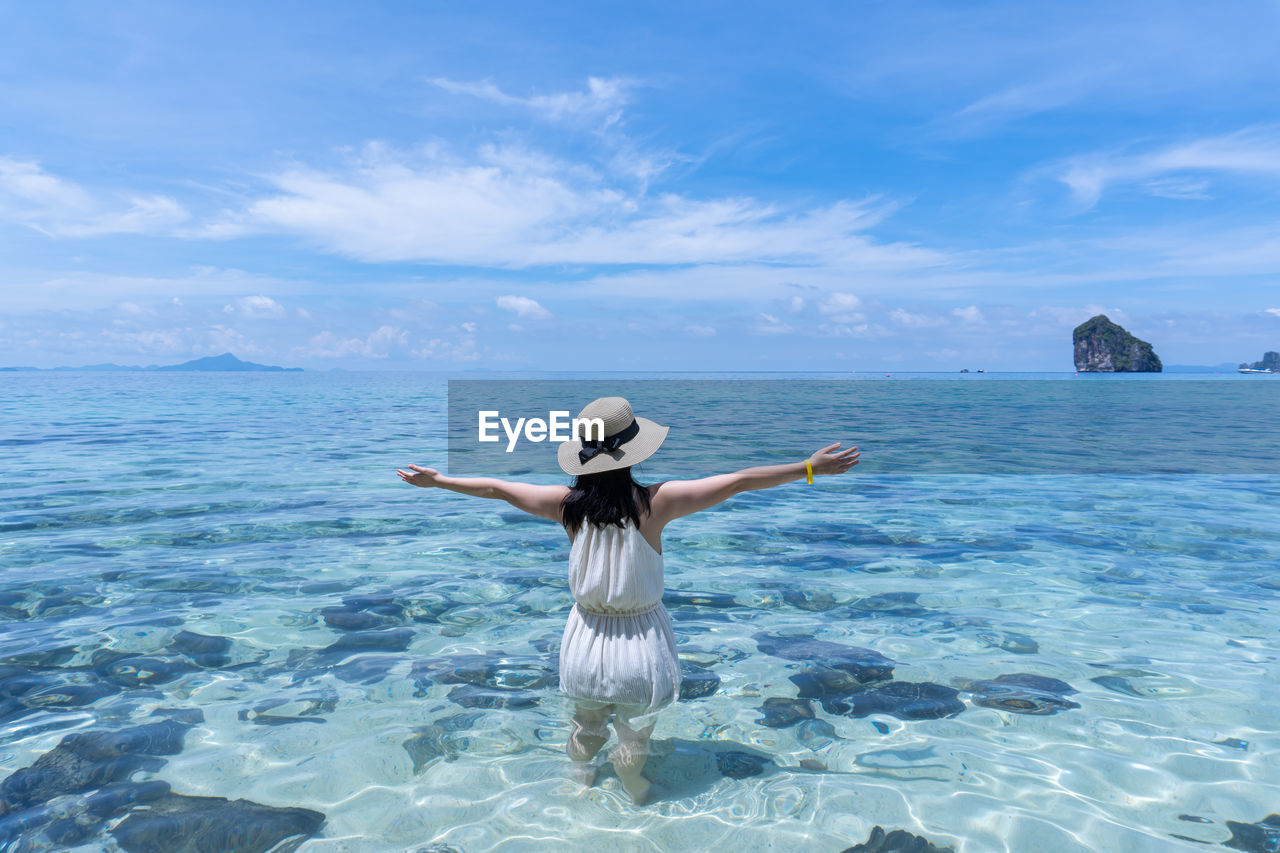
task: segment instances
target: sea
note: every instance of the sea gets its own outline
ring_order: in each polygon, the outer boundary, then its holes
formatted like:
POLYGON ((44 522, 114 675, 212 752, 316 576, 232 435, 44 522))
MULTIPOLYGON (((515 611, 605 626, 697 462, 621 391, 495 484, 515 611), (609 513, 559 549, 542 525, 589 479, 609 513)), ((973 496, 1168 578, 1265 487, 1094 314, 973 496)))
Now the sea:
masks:
MULTIPOLYGON (((791 851, 900 850, 1043 853, 1280 849, 1280 377, 1223 375, 923 374, 449 374, 408 372, 95 373, 0 373, 0 850, 474 853, 490 851, 791 851), (576 408, 614 390, 671 431, 662 449, 636 471, 644 483, 797 460, 837 440, 862 452, 853 472, 749 493, 670 524, 663 535, 667 596, 685 676, 680 698, 659 717, 645 774, 654 780, 649 803, 633 805, 602 755, 598 784, 584 790, 567 772, 570 704, 558 694, 557 653, 570 604, 565 531, 504 503, 407 485, 395 473, 411 463, 471 476, 514 475, 450 442, 464 377, 472 395, 489 380, 576 408)), ((514 473, 541 483, 566 482, 545 443, 514 473)))

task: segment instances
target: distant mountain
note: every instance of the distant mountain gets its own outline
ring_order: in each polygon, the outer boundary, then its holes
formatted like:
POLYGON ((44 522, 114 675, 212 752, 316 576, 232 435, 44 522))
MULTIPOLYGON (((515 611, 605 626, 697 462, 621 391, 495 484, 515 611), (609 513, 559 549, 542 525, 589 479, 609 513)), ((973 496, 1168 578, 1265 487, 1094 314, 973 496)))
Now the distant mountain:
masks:
MULTIPOLYGON (((241 360, 228 352, 220 355, 195 359, 180 364, 163 366, 149 365, 145 367, 133 366, 124 366, 111 363, 104 363, 79 367, 60 367, 49 369, 55 371, 105 371, 150 372, 192 371, 211 372, 302 372, 302 368, 288 368, 264 365, 241 360)), ((0 367, 0 371, 32 371, 45 369, 30 367, 0 367)))
POLYGON ((269 366, 242 361, 229 352, 220 355, 201 358, 185 362, 181 364, 155 368, 160 371, 234 371, 238 372, 259 371, 301 371, 301 368, 285 368, 277 366, 269 366))

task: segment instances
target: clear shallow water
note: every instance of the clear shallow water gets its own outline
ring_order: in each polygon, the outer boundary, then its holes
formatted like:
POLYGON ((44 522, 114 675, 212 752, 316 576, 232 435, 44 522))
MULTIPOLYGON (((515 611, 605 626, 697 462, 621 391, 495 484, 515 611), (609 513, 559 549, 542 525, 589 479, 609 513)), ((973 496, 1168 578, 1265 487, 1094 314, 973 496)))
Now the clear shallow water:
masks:
MULTIPOLYGON (((583 796, 564 776, 567 710, 555 694, 555 653, 568 608, 565 534, 502 504, 404 486, 394 468, 444 461, 445 382, 418 374, 150 375, 64 374, 3 375, 0 495, 0 759, 9 849, 120 849, 113 828, 137 849, 153 849, 129 801, 214 815, 240 849, 263 849, 261 838, 308 835, 301 851, 616 849, 688 851, 729 841, 739 850, 838 851, 866 839, 873 826, 906 830, 958 851, 1167 851, 1266 836, 1247 827, 1280 810, 1277 645, 1280 549, 1280 479, 1238 472, 1144 475, 876 470, 872 453, 851 477, 739 496, 719 509, 673 523, 664 538, 670 606, 691 679, 719 678, 714 692, 673 705, 655 730, 654 803, 633 808, 609 772, 583 796), (871 679, 861 693, 778 704, 832 675, 769 639, 794 633, 888 657, 895 682, 937 685, 939 719, 847 714, 886 679, 871 679), (284 810, 229 817, 216 802, 160 799, 159 789, 123 785, 163 779, 177 795, 243 799, 284 810), (117 807, 92 806, 93 790, 123 762, 112 784, 117 807), (62 743, 64 773, 24 772, 62 743), (68 736, 142 731, 127 742, 63 741, 68 736)), ((647 478, 697 475, 762 461, 718 449, 699 470, 665 470, 656 456, 647 478)), ((1178 411, 1221 393, 1219 382, 1179 382, 1178 411)), ((1175 440, 1158 411, 1151 416, 1151 443, 1175 440)), ((1256 411, 1270 412, 1276 390, 1261 380, 1256 411)), ((1061 384, 1023 383, 1031 396, 1061 384)))

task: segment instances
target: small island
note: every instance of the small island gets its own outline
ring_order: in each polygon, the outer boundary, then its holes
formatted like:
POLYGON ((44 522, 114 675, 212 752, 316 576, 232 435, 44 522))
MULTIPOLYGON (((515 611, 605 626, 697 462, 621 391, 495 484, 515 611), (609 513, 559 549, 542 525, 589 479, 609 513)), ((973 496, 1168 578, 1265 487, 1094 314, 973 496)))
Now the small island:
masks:
POLYGON ((1077 326, 1073 333, 1075 369, 1080 372, 1162 372, 1164 366, 1150 344, 1137 338, 1104 315, 1100 314, 1077 326))
POLYGON ((112 363, 107 363, 75 367, 38 368, 34 367, 0 367, 0 371, 36 371, 41 370, 64 371, 111 371, 144 372, 196 371, 211 372, 301 372, 302 368, 289 368, 258 364, 241 360, 229 352, 220 355, 194 359, 180 364, 161 366, 151 365, 144 367, 119 365, 112 363))
POLYGON ((1238 368, 1240 373, 1264 373, 1273 374, 1280 373, 1280 352, 1273 351, 1269 351, 1264 354, 1262 360, 1251 363, 1240 363, 1238 368))

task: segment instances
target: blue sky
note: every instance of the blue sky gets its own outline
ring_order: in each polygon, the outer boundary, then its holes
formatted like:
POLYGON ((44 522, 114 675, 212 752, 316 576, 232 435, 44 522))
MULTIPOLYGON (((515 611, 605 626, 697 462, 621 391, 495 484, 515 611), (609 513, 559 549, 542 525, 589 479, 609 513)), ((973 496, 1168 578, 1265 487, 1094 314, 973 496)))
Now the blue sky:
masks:
POLYGON ((1070 328, 1101 311, 1153 343, 1167 365, 1239 362, 1280 346, 1280 7, 1273 2, 1113 2, 701 4, 495 3, 7 3, 0 38, 0 364, 169 363, 229 350, 248 360, 310 368, 473 369, 1071 370, 1070 328))

